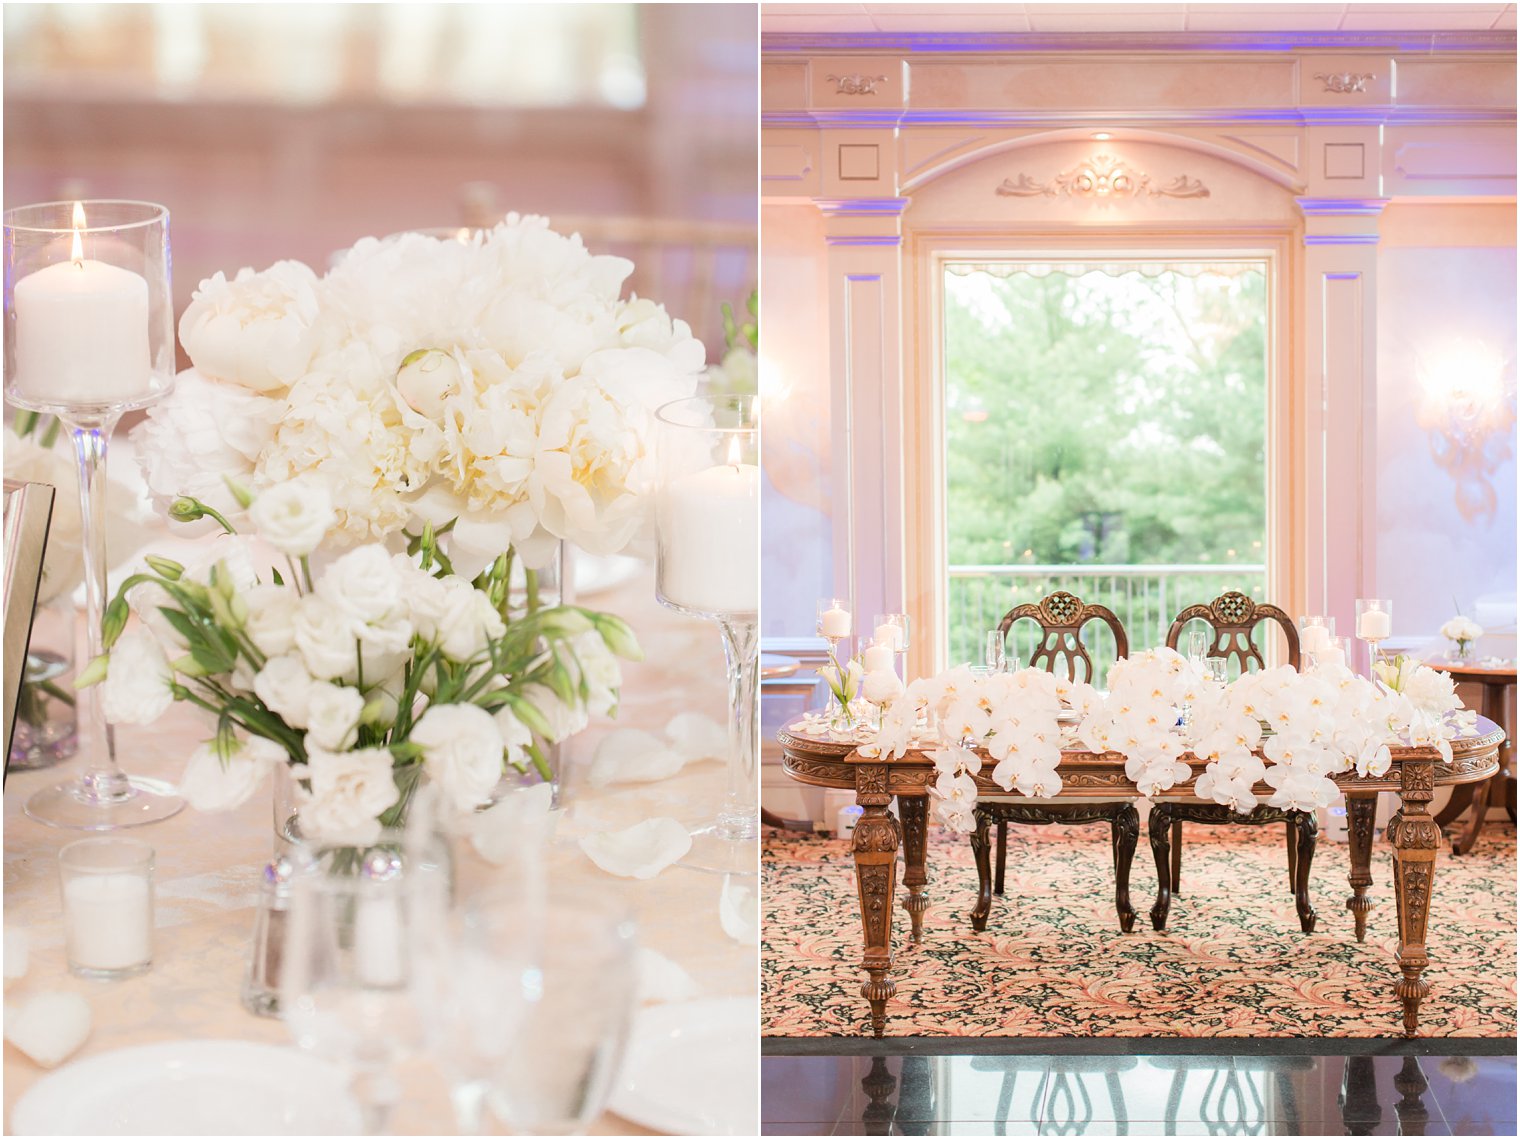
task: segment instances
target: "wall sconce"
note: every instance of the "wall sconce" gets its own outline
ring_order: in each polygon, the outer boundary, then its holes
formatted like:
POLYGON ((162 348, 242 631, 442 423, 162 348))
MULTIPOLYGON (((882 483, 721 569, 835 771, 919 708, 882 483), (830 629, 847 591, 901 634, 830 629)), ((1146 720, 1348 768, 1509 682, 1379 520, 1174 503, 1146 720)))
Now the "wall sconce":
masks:
POLYGON ((1511 454, 1516 413, 1514 380, 1505 360, 1495 352, 1471 341, 1458 341, 1445 347, 1437 356, 1424 358, 1417 366, 1422 395, 1416 422, 1428 433, 1433 460, 1454 478, 1456 504, 1464 520, 1493 519, 1498 504, 1492 477, 1511 454))

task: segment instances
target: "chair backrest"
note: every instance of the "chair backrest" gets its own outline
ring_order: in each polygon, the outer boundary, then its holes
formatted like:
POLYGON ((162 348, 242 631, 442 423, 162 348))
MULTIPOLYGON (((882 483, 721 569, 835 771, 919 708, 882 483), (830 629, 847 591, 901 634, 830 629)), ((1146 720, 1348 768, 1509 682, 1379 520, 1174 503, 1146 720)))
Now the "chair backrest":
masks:
POLYGON ((1177 650, 1185 624, 1193 620, 1202 620, 1210 626, 1214 634, 1207 656, 1228 659, 1234 658, 1241 673, 1250 672, 1251 666, 1264 669, 1265 663, 1258 646, 1252 642, 1252 633, 1261 620, 1275 621, 1282 629, 1287 640, 1289 664, 1299 670, 1301 660, 1299 636, 1296 626, 1286 612, 1272 604, 1258 603, 1243 593, 1229 590, 1207 604, 1195 604, 1184 609, 1172 623, 1166 638, 1167 647, 1177 650))
POLYGON ((1069 592, 1056 591, 1037 603, 1026 603, 1009 610, 1000 621, 997 631, 1004 640, 1015 621, 1027 618, 1037 621, 1042 629, 1040 642, 1031 654, 1029 666, 1056 673, 1058 664, 1063 663, 1069 679, 1093 683, 1095 670, 1092 660, 1080 636, 1080 629, 1090 621, 1097 620, 1106 624, 1113 634, 1117 660, 1126 657, 1128 650, 1127 636, 1117 616, 1107 607, 1085 603, 1069 592))

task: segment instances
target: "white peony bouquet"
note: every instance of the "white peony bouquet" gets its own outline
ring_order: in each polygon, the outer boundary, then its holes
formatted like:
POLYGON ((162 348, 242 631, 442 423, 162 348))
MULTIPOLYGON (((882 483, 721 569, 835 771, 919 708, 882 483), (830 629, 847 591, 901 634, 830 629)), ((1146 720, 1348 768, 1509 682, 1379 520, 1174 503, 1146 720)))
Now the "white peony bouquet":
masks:
POLYGON ((1440 629, 1440 635, 1456 644, 1458 657, 1465 657, 1468 651, 1468 646, 1484 635, 1483 628, 1470 619, 1458 614, 1444 623, 1440 629))
POLYGON ((706 352, 687 327, 650 300, 620 297, 632 263, 588 252, 577 237, 560 236, 543 218, 515 216, 462 242, 414 234, 360 241, 323 277, 294 260, 203 281, 180 322, 180 339, 193 364, 134 433, 148 485, 165 502, 189 496, 234 522, 242 508, 229 483, 257 493, 298 479, 323 486, 333 505, 332 545, 349 546, 452 525, 446 544, 456 566, 470 578, 510 547, 527 564, 540 568, 561 539, 597 554, 619 553, 644 534, 655 475, 653 413, 664 402, 691 395, 702 378, 706 352))
MULTIPOLYGON (((585 727, 589 715, 613 711, 621 680, 618 658, 639 659, 638 646, 629 628, 615 616, 574 607, 541 605, 534 591, 514 591, 512 555, 504 552, 472 581, 455 573, 428 529, 408 553, 392 553, 378 543, 359 544, 314 575, 308 557, 339 518, 322 482, 299 480, 239 501, 263 539, 290 559, 289 580, 270 568, 264 581, 254 567, 248 538, 220 536, 197 567, 154 556, 125 580, 103 616, 106 654, 91 663, 78 684, 102 683, 105 714, 114 723, 150 724, 180 700, 202 709, 214 723, 211 738, 192 754, 179 788, 189 803, 204 810, 232 809, 249 799, 275 764, 288 763, 296 780, 303 831, 322 841, 363 844, 402 820, 421 776, 426 775, 446 807, 465 813, 486 802, 508 767, 549 775, 542 748, 585 727)), ((171 514, 195 518, 205 505, 181 499, 171 514)))

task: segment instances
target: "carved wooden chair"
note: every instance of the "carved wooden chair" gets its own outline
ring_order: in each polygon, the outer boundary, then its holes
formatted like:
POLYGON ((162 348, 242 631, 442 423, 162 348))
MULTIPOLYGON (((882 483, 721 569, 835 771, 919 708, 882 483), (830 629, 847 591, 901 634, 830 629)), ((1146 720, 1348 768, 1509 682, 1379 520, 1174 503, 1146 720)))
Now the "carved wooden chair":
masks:
MULTIPOLYGON (((1259 805, 1248 815, 1240 815, 1230 807, 1195 798, 1161 799, 1152 807, 1147 825, 1158 874, 1158 897, 1150 915, 1156 931, 1164 930, 1172 895, 1179 895, 1184 821, 1213 825, 1248 825, 1285 824, 1288 877, 1303 932, 1311 933, 1317 919, 1308 897, 1308 878, 1317 841, 1318 821, 1315 813, 1259 805)), ((1166 646, 1177 649, 1186 625, 1196 620, 1206 623, 1213 632, 1207 656, 1235 662, 1240 674, 1266 665, 1252 634, 1262 621, 1276 622, 1285 634, 1289 665, 1298 670, 1301 658, 1298 630, 1288 614, 1275 605, 1255 602, 1245 594, 1233 591, 1224 593, 1207 604, 1191 605, 1178 614, 1167 633, 1166 646)))
MULTIPOLYGON (((972 913, 973 928, 985 930, 993 893, 1003 895, 1007 860, 1007 829, 1010 822, 1038 825, 1099 821, 1110 822, 1116 882, 1115 902, 1122 932, 1131 932, 1136 914, 1129 897, 1129 874, 1138 840, 1139 815, 1132 801, 1127 799, 1032 799, 1022 796, 982 795, 975 809, 977 827, 971 839, 979 876, 978 902, 972 913), (991 867, 989 827, 997 823, 996 871, 994 880, 991 867)), ((1128 655, 1128 638, 1118 617, 1105 606, 1086 604, 1070 593, 1058 591, 1038 602, 1017 606, 1004 615, 997 629, 1004 641, 1016 620, 1032 619, 1041 625, 1040 641, 1030 656, 1030 666, 1065 672, 1071 679, 1092 682, 1096 670, 1080 634, 1084 625, 1096 620, 1108 626, 1114 638, 1117 659, 1128 655)))

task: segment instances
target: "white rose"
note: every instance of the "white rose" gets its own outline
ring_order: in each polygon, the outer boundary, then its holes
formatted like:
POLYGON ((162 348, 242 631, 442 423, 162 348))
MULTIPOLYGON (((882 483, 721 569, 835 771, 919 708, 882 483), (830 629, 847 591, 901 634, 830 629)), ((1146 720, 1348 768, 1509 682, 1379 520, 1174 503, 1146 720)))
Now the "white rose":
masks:
POLYGON ((314 551, 337 521, 329 493, 321 483, 312 479, 298 479, 265 490, 255 500, 249 511, 250 517, 261 538, 282 553, 295 557, 308 555, 314 551))
POLYGON ((290 654, 270 658, 254 679, 253 690, 266 707, 280 717, 291 727, 301 729, 307 727, 313 695, 319 683, 308 670, 300 655, 290 654))
POLYGON ((106 719, 111 723, 148 724, 159 718, 174 702, 171 686, 174 682, 173 672, 157 639, 145 629, 138 627, 123 633, 110 652, 106 678, 102 683, 101 699, 106 719))
POLYGON ((334 561, 315 583, 315 595, 357 625, 386 625, 398 617, 406 617, 407 611, 404 594, 405 577, 393 562, 391 554, 380 545, 368 545, 351 550, 334 561))
POLYGON ((276 764, 284 761, 286 754, 278 744, 261 737, 251 737, 243 741, 224 764, 210 743, 202 744, 192 753, 177 790, 193 808, 206 811, 222 811, 234 809, 247 801, 262 784, 267 773, 276 764))
POLYGON ((392 757, 385 748, 371 748, 334 754, 310 748, 304 771, 299 765, 291 770, 294 777, 309 780, 310 788, 301 797, 300 816, 303 828, 322 842, 362 844, 375 841, 380 831, 379 817, 399 800, 401 794, 394 781, 392 757))
POLYGON ((359 719, 365 705, 364 697, 357 689, 329 684, 316 684, 310 694, 307 730, 309 743, 325 751, 338 752, 352 746, 355 741, 359 719))
POLYGON ((321 680, 356 678, 359 648, 350 617, 316 595, 307 595, 301 599, 292 623, 295 646, 310 673, 321 680))
POLYGON ((446 802, 455 810, 468 811, 486 801, 502 774, 503 754, 503 735, 492 715, 478 706, 467 704, 431 705, 414 727, 409 738, 422 749, 423 759, 430 777, 437 783, 446 802))
POLYGON ((437 622, 436 639, 445 657, 454 661, 466 661, 485 651, 490 641, 500 637, 505 633, 505 624, 485 594, 459 578, 449 578, 444 583, 446 591, 443 608, 437 622))
POLYGON ((258 585, 242 594, 248 610, 244 631, 259 651, 269 658, 290 653, 295 648, 294 619, 300 604, 300 595, 290 586, 258 585))
POLYGON ((524 687, 520 695, 544 717, 548 727, 547 740, 552 743, 559 742, 582 731, 588 725, 589 717, 585 709, 577 705, 566 704, 549 687, 538 684, 531 684, 524 687))
POLYGON ((443 417, 445 400, 463 392, 466 372, 456 354, 437 349, 420 349, 406 356, 396 374, 396 389, 404 403, 419 414, 436 421, 443 417))
POLYGON ((245 266, 230 283, 221 272, 201 282, 179 324, 180 342, 202 374, 259 392, 273 392, 285 389, 305 374, 320 344, 315 328, 320 314, 319 279, 309 267, 297 261, 280 261, 259 273, 245 266))
MULTIPOLYGON (((284 408, 282 402, 253 394, 235 385, 211 382, 193 368, 179 373, 172 394, 148 408, 146 419, 132 431, 131 437, 146 483, 162 509, 179 496, 194 497, 232 519, 242 511, 227 485, 228 479, 246 486, 253 481, 261 452, 270 444, 284 408)), ((175 534, 220 532, 218 524, 208 517, 191 524, 176 523, 175 534)))

